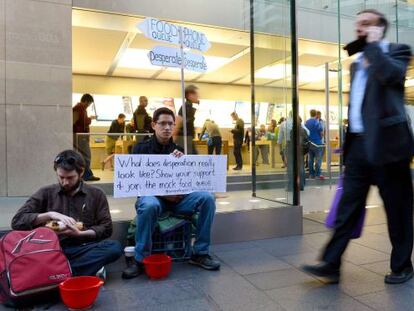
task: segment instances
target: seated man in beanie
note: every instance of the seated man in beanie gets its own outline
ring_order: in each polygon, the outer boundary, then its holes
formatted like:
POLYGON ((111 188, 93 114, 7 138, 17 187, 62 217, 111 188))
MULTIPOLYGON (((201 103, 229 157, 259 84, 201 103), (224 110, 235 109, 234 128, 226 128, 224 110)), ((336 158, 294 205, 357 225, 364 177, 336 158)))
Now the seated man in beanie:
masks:
POLYGON ((58 183, 43 187, 30 197, 18 211, 12 220, 12 229, 17 230, 31 230, 38 226, 52 225, 59 236, 62 248, 71 265, 72 271, 74 276, 87 275, 93 275, 104 271, 104 266, 117 260, 122 254, 122 249, 119 241, 104 240, 112 235, 112 222, 108 204, 105 194, 99 189, 82 182, 85 165, 83 158, 78 152, 71 150, 66 150, 57 155, 54 161, 54 169, 57 175, 58 183))
MULTIPOLYGON (((143 258, 151 254, 152 242, 152 237, 158 217, 166 210, 170 210, 176 214, 189 215, 199 212, 197 225, 196 238, 193 247, 193 254, 190 259, 189 263, 203 268, 207 270, 218 270, 221 264, 209 255, 211 225, 212 225, 215 213, 215 196, 208 192, 193 192, 186 195, 160 196, 147 196, 139 197, 135 205, 137 213, 137 225, 135 237, 135 259, 123 272, 122 277, 127 279, 135 277, 143 272, 143 258)), ((153 117, 152 126, 155 132, 151 139, 134 145, 133 154, 171 154, 177 157, 183 156, 182 149, 174 143, 172 137, 175 124, 175 114, 169 109, 165 107, 156 110, 153 117)))

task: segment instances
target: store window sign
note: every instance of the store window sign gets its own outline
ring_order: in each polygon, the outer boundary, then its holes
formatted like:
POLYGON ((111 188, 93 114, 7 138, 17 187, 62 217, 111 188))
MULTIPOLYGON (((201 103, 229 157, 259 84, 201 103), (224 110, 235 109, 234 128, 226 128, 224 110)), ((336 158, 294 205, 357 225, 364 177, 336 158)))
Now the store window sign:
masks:
POLYGON ((138 27, 143 33, 146 37, 156 41, 172 44, 180 45, 180 31, 182 28, 183 36, 183 44, 184 48, 194 49, 203 52, 207 51, 211 46, 211 45, 204 33, 199 32, 195 30, 164 21, 153 18, 147 17, 143 22, 138 25, 138 27))
MULTIPOLYGON (((180 49, 176 48, 167 47, 161 46, 156 46, 149 52, 148 56, 152 65, 158 66, 169 67, 175 67, 180 68, 182 64, 182 60, 181 53, 180 49)), ((202 55, 184 52, 184 69, 193 71, 203 73, 207 71, 207 63, 205 57, 202 55)))

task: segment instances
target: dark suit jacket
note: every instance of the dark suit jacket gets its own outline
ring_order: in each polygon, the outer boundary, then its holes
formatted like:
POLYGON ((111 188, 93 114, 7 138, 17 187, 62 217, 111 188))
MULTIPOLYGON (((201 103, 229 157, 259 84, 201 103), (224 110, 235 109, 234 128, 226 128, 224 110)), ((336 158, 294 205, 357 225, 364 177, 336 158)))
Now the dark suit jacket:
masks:
MULTIPOLYGON (((370 65, 368 68, 368 78, 362 108, 362 116, 365 133, 365 144, 368 161, 373 165, 381 165, 406 160, 410 160, 414 154, 414 140, 405 109, 404 90, 404 86, 407 67, 411 58, 411 51, 409 45, 399 44, 389 44, 389 53, 384 53, 378 43, 369 43, 364 50, 364 55, 367 59, 370 65)), ((356 64, 351 64, 351 84, 353 80, 356 64)), ((348 148, 346 141, 350 140, 346 138, 344 148, 344 158, 346 158, 348 148)))

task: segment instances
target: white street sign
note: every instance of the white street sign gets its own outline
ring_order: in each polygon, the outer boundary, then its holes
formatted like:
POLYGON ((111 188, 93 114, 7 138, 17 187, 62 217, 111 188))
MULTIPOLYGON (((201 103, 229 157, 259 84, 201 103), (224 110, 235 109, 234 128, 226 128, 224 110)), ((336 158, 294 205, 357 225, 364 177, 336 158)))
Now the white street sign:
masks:
MULTIPOLYGON (((179 48, 175 48, 160 46, 155 46, 148 54, 149 59, 152 65, 159 66, 180 68, 182 61, 181 52, 179 48)), ((207 71, 207 65, 205 57, 203 55, 184 52, 184 69, 193 71, 203 73, 207 71)))
POLYGON ((204 33, 202 33, 186 27, 182 27, 178 25, 164 21, 153 18, 147 17, 144 21, 137 26, 143 33, 146 37, 156 41, 173 44, 180 45, 180 32, 182 29, 183 41, 183 46, 186 48, 198 50, 204 52, 208 50, 211 46, 211 45, 204 33))

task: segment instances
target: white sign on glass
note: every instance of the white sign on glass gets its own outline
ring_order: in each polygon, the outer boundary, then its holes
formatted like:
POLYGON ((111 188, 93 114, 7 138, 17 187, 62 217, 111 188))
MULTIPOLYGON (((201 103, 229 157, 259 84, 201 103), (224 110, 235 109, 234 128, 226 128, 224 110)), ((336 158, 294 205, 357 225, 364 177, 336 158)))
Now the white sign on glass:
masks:
POLYGON ((194 49, 203 52, 207 51, 211 46, 211 45, 206 36, 201 32, 185 27, 180 26, 175 24, 164 21, 149 17, 147 17, 143 22, 138 25, 138 27, 143 33, 146 37, 156 41, 172 44, 180 45, 180 30, 182 29, 183 40, 183 44, 184 48, 194 49))
POLYGON ((227 156, 188 155, 177 158, 171 155, 117 155, 115 157, 114 188, 114 198, 145 196, 154 196, 188 194, 195 191, 226 192, 227 156))
MULTIPOLYGON (((152 65, 170 67, 175 67, 180 68, 182 61, 181 53, 180 49, 176 48, 167 47, 161 46, 156 46, 149 52, 148 56, 152 65)), ((207 64, 205 59, 203 55, 196 54, 184 52, 184 69, 202 73, 207 71, 207 64)))

